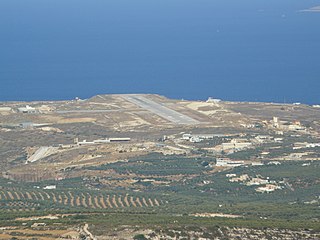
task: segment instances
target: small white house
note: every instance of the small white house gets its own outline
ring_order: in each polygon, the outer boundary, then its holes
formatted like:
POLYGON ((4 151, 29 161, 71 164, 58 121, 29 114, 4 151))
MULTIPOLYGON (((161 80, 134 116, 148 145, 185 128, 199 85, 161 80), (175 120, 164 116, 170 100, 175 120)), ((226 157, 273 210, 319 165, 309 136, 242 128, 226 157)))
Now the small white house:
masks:
POLYGON ((51 190, 56 189, 56 185, 48 185, 47 187, 46 185, 43 189, 47 190, 51 190))

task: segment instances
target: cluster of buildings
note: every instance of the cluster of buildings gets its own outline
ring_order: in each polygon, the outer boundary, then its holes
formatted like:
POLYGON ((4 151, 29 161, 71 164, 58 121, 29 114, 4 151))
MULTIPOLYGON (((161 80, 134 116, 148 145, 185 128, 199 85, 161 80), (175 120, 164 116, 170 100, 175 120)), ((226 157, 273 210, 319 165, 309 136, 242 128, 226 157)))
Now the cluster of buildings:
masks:
POLYGON ((253 146, 252 142, 251 142, 246 139, 243 139, 240 138, 236 139, 232 139, 230 142, 224 143, 221 144, 221 151, 228 152, 230 153, 249 148, 253 146))
POLYGON ((193 143, 197 143, 205 140, 211 140, 217 137, 222 137, 225 135, 217 134, 183 134, 182 136, 182 140, 184 140, 189 141, 193 143))
POLYGON ((230 179, 228 180, 231 182, 236 182, 241 183, 247 186, 259 186, 254 190, 257 192, 265 193, 266 192, 272 192, 279 189, 283 189, 282 188, 276 181, 271 180, 267 177, 268 178, 262 178, 261 176, 251 177, 247 174, 245 174, 238 176, 235 174, 226 174, 226 177, 230 179))
POLYGON ((276 138, 272 136, 268 135, 259 135, 255 137, 254 140, 257 144, 268 143, 274 142, 278 143, 282 143, 283 139, 284 138, 276 137, 276 138))
POLYGON ((307 131, 307 128, 300 123, 302 122, 298 121, 291 122, 285 121, 280 121, 278 117, 273 117, 273 118, 270 123, 267 123, 267 125, 273 128, 281 130, 290 131, 300 131, 304 132, 307 131))
POLYGON ((3 112, 16 112, 26 114, 34 114, 38 113, 51 112, 53 108, 47 105, 43 105, 36 108, 29 105, 24 105, 26 106, 19 107, 15 109, 14 109, 10 107, 5 107, 7 106, 0 107, 0 113, 3 112))
POLYGON ((258 145, 266 143, 282 143, 284 138, 280 137, 275 137, 268 135, 259 135, 253 138, 242 137, 237 135, 214 134, 191 134, 187 133, 189 134, 183 134, 182 136, 182 140, 187 141, 194 143, 198 143, 203 141, 206 140, 211 140, 215 138, 223 138, 224 140, 225 141, 229 138, 228 142, 224 142, 219 145, 216 146, 211 149, 210 150, 217 153, 221 153, 230 154, 235 152, 253 148, 258 145))
POLYGON ((34 113, 38 113, 39 111, 35 108, 28 105, 24 106, 26 107, 21 107, 17 109, 19 113, 27 113, 31 114, 34 113))

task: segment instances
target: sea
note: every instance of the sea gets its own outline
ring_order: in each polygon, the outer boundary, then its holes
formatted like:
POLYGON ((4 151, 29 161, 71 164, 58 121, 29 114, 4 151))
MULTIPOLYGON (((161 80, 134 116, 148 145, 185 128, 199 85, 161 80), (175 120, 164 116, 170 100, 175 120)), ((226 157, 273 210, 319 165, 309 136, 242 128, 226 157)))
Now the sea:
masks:
POLYGON ((233 101, 261 101, 287 103, 298 102, 312 104, 320 104, 320 12, 308 12, 300 11, 320 5, 320 0, 78 0, 0 0, 0 101, 31 100, 56 100, 80 98, 84 99, 99 94, 128 93, 154 93, 177 99, 204 100, 210 97, 233 101))

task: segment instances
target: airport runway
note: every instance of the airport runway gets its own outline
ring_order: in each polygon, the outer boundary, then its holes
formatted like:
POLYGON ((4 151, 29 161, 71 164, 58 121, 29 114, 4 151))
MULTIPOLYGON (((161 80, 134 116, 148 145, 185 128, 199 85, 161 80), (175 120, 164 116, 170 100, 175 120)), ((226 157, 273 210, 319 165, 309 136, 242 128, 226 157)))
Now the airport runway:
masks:
POLYGON ((197 124, 200 122, 190 117, 180 113, 174 110, 170 109, 165 106, 147 98, 141 95, 121 95, 124 99, 139 106, 140 107, 145 109, 169 121, 176 124, 189 125, 197 124))

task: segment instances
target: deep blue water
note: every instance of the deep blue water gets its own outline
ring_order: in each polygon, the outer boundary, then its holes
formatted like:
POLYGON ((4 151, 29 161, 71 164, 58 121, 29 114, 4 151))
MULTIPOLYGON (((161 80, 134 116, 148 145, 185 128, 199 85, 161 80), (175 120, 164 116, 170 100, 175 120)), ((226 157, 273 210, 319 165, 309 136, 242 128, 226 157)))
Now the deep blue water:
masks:
POLYGON ((0 0, 0 100, 24 100, 69 99, 78 96, 84 98, 101 93, 158 93, 169 97, 191 99, 204 99, 210 96, 227 100, 320 103, 320 13, 302 13, 298 10, 320 5, 320 0, 149 0, 0 0))

